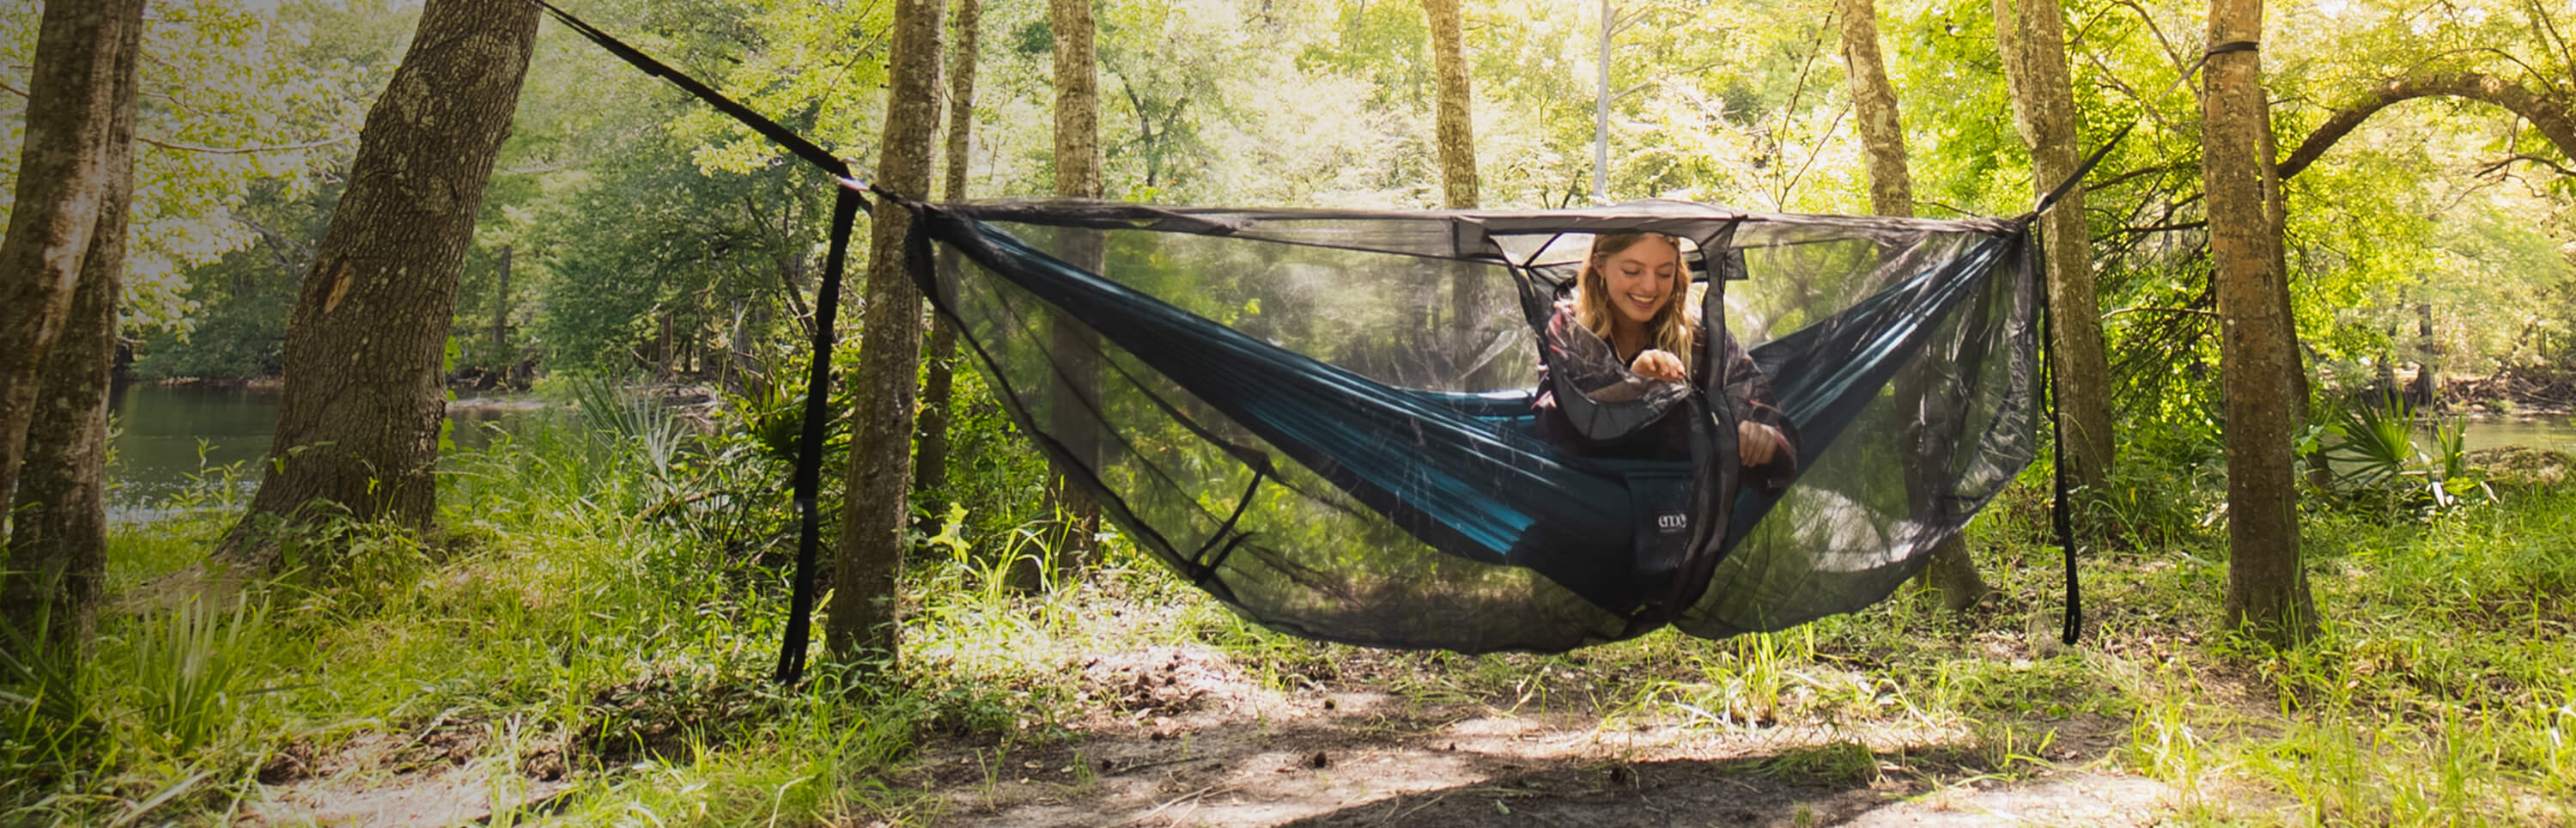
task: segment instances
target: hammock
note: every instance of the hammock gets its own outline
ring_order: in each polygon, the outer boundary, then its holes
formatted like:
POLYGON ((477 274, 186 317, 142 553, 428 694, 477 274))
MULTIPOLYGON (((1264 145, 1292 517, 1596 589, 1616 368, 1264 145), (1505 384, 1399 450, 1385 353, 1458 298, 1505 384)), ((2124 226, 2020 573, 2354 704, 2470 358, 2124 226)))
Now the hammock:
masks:
MULTIPOLYGON (((1406 212, 1189 208, 1069 201, 921 204, 869 187, 828 151, 552 6, 534 0, 567 26, 649 74, 664 77, 831 175, 841 184, 820 296, 795 496, 801 524, 796 581, 778 679, 799 677, 812 607, 821 435, 837 296, 851 228, 870 191, 913 217, 907 258, 924 294, 959 330, 1018 426, 1146 552, 1250 619, 1292 635, 1375 646, 1552 652, 1633 637, 1666 626, 1708 638, 1784 628, 1882 601, 2034 458, 2043 369, 2035 353, 2042 298, 2026 219, 1949 221, 1749 213, 1675 201, 1539 212, 1406 212), (1597 233, 1660 232, 1685 241, 1712 367, 1729 339, 1743 343, 1798 435, 1795 479, 1779 492, 1739 485, 1730 379, 1717 369, 1695 385, 1603 394, 1622 369, 1538 336, 1597 233), (1681 409, 1690 433, 1688 458, 1608 459, 1539 438, 1531 406, 1542 361, 1562 406, 1586 436, 1624 435, 1681 409), (931 267, 932 242, 958 254, 931 267)), ((2061 479, 2058 536, 2068 550, 2068 643, 2079 625, 2061 479)))
MULTIPOLYGON (((1254 621, 1293 635, 1374 646, 1557 651, 1635 636, 1667 624, 1707 638, 1780 629, 1882 600, 2032 459, 2036 445, 2035 290, 2018 224, 1748 214, 1695 204, 1648 202, 1576 211, 1424 213, 1197 209, 1083 202, 907 205, 925 236, 965 256, 967 265, 922 270, 923 291, 956 324, 1021 429, 1144 550, 1254 621), (1746 342, 1799 434, 1799 477, 1775 496, 1736 485, 1735 431, 1722 375, 1681 397, 1697 417, 1692 458, 1604 460, 1538 438, 1529 405, 1541 349, 1536 332, 1596 233, 1651 231, 1688 239, 1708 287, 1702 300, 1712 354, 1728 333, 1746 342)), ((1629 400, 1591 403, 1583 413, 1617 433, 1661 413, 1629 400)), ((1553 365, 1559 399, 1580 398, 1581 366, 1553 365)))

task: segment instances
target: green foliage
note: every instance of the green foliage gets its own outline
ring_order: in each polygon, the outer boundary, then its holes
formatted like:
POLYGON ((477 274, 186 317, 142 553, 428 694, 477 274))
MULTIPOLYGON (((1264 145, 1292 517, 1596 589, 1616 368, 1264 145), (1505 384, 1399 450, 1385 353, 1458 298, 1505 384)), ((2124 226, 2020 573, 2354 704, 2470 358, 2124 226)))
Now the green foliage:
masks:
MULTIPOLYGON (((75 770, 80 759, 99 746, 106 731, 95 695, 98 691, 75 654, 58 652, 49 644, 53 621, 48 604, 33 618, 0 623, 0 778, 23 780, 30 787, 41 786, 75 770)), ((12 805, 19 796, 0 797, 0 809, 12 805)))
POLYGON ((2390 513, 2406 512, 2428 519, 2495 497, 2479 471, 2470 467, 2465 446, 2467 419, 2456 417, 2432 422, 2429 434, 2422 433, 2413 409, 2403 399, 2392 395, 2378 405, 2356 405, 2345 410, 2340 421, 2322 429, 2320 450, 2329 463, 2343 467, 2333 472, 2338 491, 2349 502, 2371 504, 2390 513))
MULTIPOLYGON (((323 172, 347 161, 367 103, 389 78, 416 9, 316 0, 250 5, 214 0, 179 0, 155 4, 147 16, 139 73, 144 104, 138 114, 134 196, 124 290, 124 323, 130 333, 189 329, 191 270, 252 247, 258 233, 229 216, 260 182, 278 182, 292 199, 307 194, 323 172)), ((12 90, 25 89, 41 3, 17 3, 0 10, 0 72, 12 90)), ((0 192, 14 189, 25 118, 0 118, 0 192)))
POLYGON ((252 184, 239 204, 230 211, 231 222, 254 232, 252 247, 224 254, 219 261, 189 270, 183 296, 191 310, 183 325, 154 330, 138 347, 133 372, 141 379, 184 377, 223 379, 277 376, 282 370, 285 329, 321 235, 346 182, 303 183, 268 178, 252 184))
POLYGON ((158 740, 157 749, 182 756, 218 737, 224 729, 249 723, 247 709, 253 689, 248 682, 262 643, 254 637, 264 625, 265 609, 253 607, 246 596, 236 596, 229 612, 205 597, 190 596, 171 609, 146 614, 129 627, 126 644, 132 670, 130 690, 143 717, 142 729, 158 740))
MULTIPOLYGON (((784 291, 811 292, 819 266, 825 192, 797 170, 780 167, 751 173, 699 172, 687 164, 687 145, 649 133, 622 146, 623 159, 541 209, 518 262, 543 265, 552 274, 535 289, 545 310, 535 323, 536 337, 550 348, 552 364, 564 369, 615 374, 636 370, 683 370, 710 341, 747 345, 751 357, 766 357, 794 327, 782 324, 795 304, 784 291)), ((700 356, 699 369, 713 371, 724 356, 700 356)), ((488 324, 486 312, 466 315, 468 328, 488 324)))

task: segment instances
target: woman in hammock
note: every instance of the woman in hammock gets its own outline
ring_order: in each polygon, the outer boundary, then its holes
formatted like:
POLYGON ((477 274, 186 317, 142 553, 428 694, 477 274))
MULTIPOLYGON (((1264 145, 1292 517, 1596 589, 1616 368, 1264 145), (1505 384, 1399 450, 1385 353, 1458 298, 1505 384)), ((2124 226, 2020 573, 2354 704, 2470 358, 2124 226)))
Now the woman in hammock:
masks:
MULTIPOLYGON (((1573 300, 1560 302, 1548 325, 1546 344, 1559 371, 1588 363, 1591 375, 1576 382, 1595 403, 1642 402, 1660 413, 1648 424, 1605 439, 1585 435, 1559 403, 1543 365, 1535 404, 1539 436, 1582 454, 1630 459, 1687 458, 1690 453, 1690 406, 1678 404, 1689 389, 1706 381, 1708 366, 1693 364, 1705 344, 1705 330, 1691 301, 1678 241, 1672 236, 1652 232, 1597 235, 1578 279, 1573 300)), ((1738 455, 1745 484, 1771 493, 1786 488, 1797 470, 1793 426, 1774 404, 1769 383, 1730 334, 1724 340, 1726 392, 1738 411, 1738 455)))

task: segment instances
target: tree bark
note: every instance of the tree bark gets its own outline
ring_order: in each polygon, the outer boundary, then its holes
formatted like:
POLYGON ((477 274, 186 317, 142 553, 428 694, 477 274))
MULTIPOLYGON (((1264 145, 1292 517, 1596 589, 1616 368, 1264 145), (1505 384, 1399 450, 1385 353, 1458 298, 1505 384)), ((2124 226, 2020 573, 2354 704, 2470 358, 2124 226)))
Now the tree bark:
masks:
POLYGON ((1869 174, 1873 212, 1879 215, 1909 217, 1913 216, 1909 161, 1895 92, 1886 72, 1878 41, 1879 36, 1873 0, 1838 0, 1841 46, 1849 91, 1853 100, 1869 174))
POLYGON ((366 119, 346 190, 332 215, 289 321, 284 357, 285 386, 267 474, 249 510, 218 551, 220 561, 262 572, 277 564, 276 524, 307 524, 334 514, 425 530, 434 518, 437 437, 444 412, 441 366, 460 281, 485 186, 511 122, 534 42, 540 10, 519 0, 428 0, 409 51, 366 119))
MULTIPOLYGON (((2229 486, 2228 516, 2231 557, 2223 611, 2227 622, 2275 644, 2295 644, 2314 630, 2315 610, 2302 573, 2293 468, 2291 378, 2297 348, 2277 253, 2279 227, 2268 214, 2267 191, 2278 181, 2262 134, 2270 128, 2257 51, 2211 54, 2204 69, 2204 179, 2221 330, 2222 370, 2229 486)), ((2206 42, 2213 44, 2261 40, 2261 0, 2211 0, 2206 42)))
MULTIPOLYGON (((1458 0, 1423 0, 1434 61, 1436 93, 1435 114, 1435 150, 1441 174, 1443 208, 1457 210, 1480 207, 1480 185, 1474 141, 1471 74, 1464 54, 1462 12, 1458 0)), ((1475 360, 1493 333, 1484 325, 1483 312, 1490 302, 1483 268, 1459 262, 1446 265, 1451 320, 1444 326, 1429 320, 1428 303, 1413 309, 1425 338, 1418 352, 1439 355, 1423 367, 1438 375, 1433 381, 1455 383, 1460 390, 1490 391, 1497 377, 1492 365, 1477 364, 1475 360)))
MULTIPOLYGON (((1088 0, 1048 0, 1054 43, 1054 167, 1057 196, 1098 199, 1103 195, 1101 150, 1098 141, 1098 80, 1093 11, 1088 0)), ((1098 407, 1102 368, 1097 335, 1076 320, 1058 313, 1053 317, 1051 354, 1062 374, 1050 388, 1050 426, 1057 440, 1083 465, 1097 467, 1101 441, 1093 411, 1098 407)), ((1089 555, 1099 523, 1099 507, 1071 483, 1066 472, 1086 475, 1088 471, 1060 469, 1048 492, 1052 512, 1064 518, 1064 529, 1057 543, 1042 551, 1045 561, 1015 561, 1008 580, 1017 588, 1034 591, 1044 584, 1043 574, 1079 568, 1089 555)), ((1069 264, 1096 272, 1106 259, 1103 241, 1095 230, 1061 229, 1059 255, 1069 264)))
POLYGON ((2576 96, 2533 89, 2497 77, 2475 72, 2430 70, 2386 81, 2338 107, 2335 114, 2309 134, 2278 166, 2278 178, 2286 179, 2300 173, 2371 116, 2393 104, 2421 97, 2448 96, 2478 101, 2502 108, 2528 121, 2567 158, 2576 162, 2576 96))
MULTIPOLYGON (((957 355, 957 330, 945 318, 933 313, 925 353, 927 361, 915 458, 915 492, 925 497, 931 521, 944 521, 948 506, 946 470, 954 375, 957 355)), ((980 24, 980 0, 956 0, 952 24, 955 34, 948 66, 950 87, 943 198, 952 201, 964 199, 967 189, 980 24)), ((942 271, 953 272, 962 265, 955 251, 943 248, 939 254, 942 271)))
POLYGON ((119 109, 120 67, 129 65, 130 33, 141 28, 141 0, 49 0, 43 9, 25 113, 25 133, 14 199, 4 241, 0 239, 0 502, 6 502, 26 456, 26 442, 48 355, 63 331, 110 182, 111 131, 119 109))
MULTIPOLYGON (((2085 213, 2085 189, 2078 185, 2037 220, 2044 243, 2043 257, 2047 275, 2055 392, 2064 430, 2060 461, 2068 465, 2073 482, 2087 492, 2100 490, 2114 459, 2109 398, 2109 370, 2104 352, 2085 213)), ((2034 194, 2043 195, 2074 175, 2079 164, 2079 130, 2073 105, 2064 37, 2063 11, 2056 0, 1996 0, 1996 31, 2020 134, 2032 153, 2034 194)))
POLYGON ((1471 209, 1479 205, 1479 185, 1472 125, 1470 75, 1463 51, 1461 10, 1458 0, 1422 0, 1426 12, 1437 80, 1436 141, 1443 186, 1443 206, 1449 209, 1471 209))
MULTIPOLYGON (((1841 49, 1869 174, 1873 212, 1879 215, 1913 217, 1909 160, 1896 95, 1885 69, 1873 0, 1839 0, 1841 49)), ((1916 449, 1902 458, 1911 501, 1919 513, 1939 508, 1937 493, 1946 488, 1937 468, 1922 461, 1929 443, 1957 430, 1952 406, 1937 396, 1938 378, 1916 369, 1898 378, 1897 398, 1915 401, 1916 416, 1909 419, 1905 444, 1916 449)), ((1958 611, 1970 608, 1992 591, 1980 576, 1962 538, 1955 536, 1935 547, 1916 582, 1945 609, 1958 611)))
MULTIPOLYGON (((846 660, 881 664, 889 671, 899 655, 899 633, 896 579, 901 569, 909 510, 912 436, 921 344, 921 297, 912 280, 906 241, 911 229, 908 211, 884 208, 873 216, 858 365, 849 380, 859 405, 845 479, 845 489, 826 638, 830 651, 846 660)), ((938 113, 941 0, 898 0, 894 13, 886 115, 875 183, 909 199, 928 199, 932 146, 938 113)))
POLYGON ((28 430, 24 468, 15 486, 7 556, 9 576, 0 577, 0 621, 26 633, 41 627, 45 637, 33 644, 56 653, 75 654, 93 638, 104 578, 107 525, 103 500, 108 416, 117 333, 117 318, 133 177, 132 151, 138 92, 136 65, 140 44, 140 1, 109 6, 110 25, 98 46, 114 49, 111 121, 102 138, 101 181, 92 231, 61 332, 42 363, 40 388, 28 430))

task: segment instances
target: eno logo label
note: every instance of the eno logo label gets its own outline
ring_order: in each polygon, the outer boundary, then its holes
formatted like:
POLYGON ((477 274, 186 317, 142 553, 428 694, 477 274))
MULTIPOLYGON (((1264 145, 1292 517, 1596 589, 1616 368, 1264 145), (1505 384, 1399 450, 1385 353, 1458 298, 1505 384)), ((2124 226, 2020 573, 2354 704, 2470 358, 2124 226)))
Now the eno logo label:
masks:
POLYGON ((1657 528, 1663 533, 1676 533, 1688 529, 1688 517, 1686 513, 1668 513, 1657 516, 1656 521, 1657 528))

